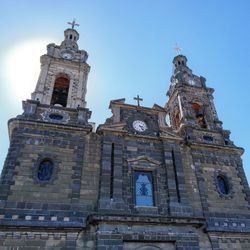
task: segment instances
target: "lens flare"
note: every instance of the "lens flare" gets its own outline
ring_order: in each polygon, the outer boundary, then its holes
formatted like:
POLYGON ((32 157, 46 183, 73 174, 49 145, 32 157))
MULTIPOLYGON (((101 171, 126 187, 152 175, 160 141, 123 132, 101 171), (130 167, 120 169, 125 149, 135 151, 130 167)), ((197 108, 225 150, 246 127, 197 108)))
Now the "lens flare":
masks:
POLYGON ((39 74, 40 70, 40 61, 39 59, 41 55, 46 53, 46 46, 51 39, 41 40, 30 40, 19 44, 11 48, 9 52, 6 53, 5 68, 5 78, 9 86, 11 93, 16 96, 14 98, 24 100, 26 99, 30 99, 30 94, 34 91, 39 74))

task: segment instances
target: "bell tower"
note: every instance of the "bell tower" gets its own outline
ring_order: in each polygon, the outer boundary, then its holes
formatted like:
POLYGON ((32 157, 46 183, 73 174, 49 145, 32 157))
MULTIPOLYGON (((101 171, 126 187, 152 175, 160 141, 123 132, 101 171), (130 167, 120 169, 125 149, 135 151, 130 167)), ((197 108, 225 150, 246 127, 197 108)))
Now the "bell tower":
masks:
POLYGON ((88 121, 92 112, 87 108, 85 98, 86 92, 87 78, 90 68, 86 61, 88 56, 86 51, 78 49, 79 34, 74 28, 75 24, 70 28, 65 30, 64 39, 60 45, 51 44, 47 45, 47 53, 41 56, 41 70, 35 90, 32 94, 32 99, 23 101, 23 113, 12 119, 8 122, 10 141, 10 145, 3 169, 0 181, 0 203, 9 208, 10 217, 0 216, 6 220, 16 217, 16 224, 24 226, 29 224, 31 232, 34 225, 49 228, 55 228, 59 225, 63 228, 69 228, 72 224, 76 227, 84 228, 87 214, 95 205, 97 201, 98 183, 99 142, 97 136, 92 131, 92 126, 88 121), (93 171, 97 171, 97 176, 93 175, 93 171))
POLYGON ((204 77, 195 75, 187 65, 187 58, 183 55, 177 55, 173 60, 173 73, 169 90, 167 93, 169 99, 165 107, 169 115, 171 127, 180 134, 185 135, 187 140, 204 140, 211 143, 216 141, 223 145, 232 143, 229 139, 230 132, 222 129, 222 123, 219 119, 214 105, 213 96, 214 89, 210 88, 206 86, 206 80, 204 77), (218 138, 218 134, 220 138, 214 139, 212 134, 216 133, 218 138))
POLYGON ((90 66, 86 63, 88 56, 87 52, 83 50, 79 50, 77 42, 79 38, 79 33, 74 28, 75 24, 70 28, 66 29, 64 32, 64 39, 59 46, 52 43, 47 46, 47 54, 41 56, 41 72, 34 93, 32 93, 32 100, 38 101, 42 104, 53 106, 72 108, 85 107, 86 105, 86 99, 85 101, 87 79, 90 68, 90 66))

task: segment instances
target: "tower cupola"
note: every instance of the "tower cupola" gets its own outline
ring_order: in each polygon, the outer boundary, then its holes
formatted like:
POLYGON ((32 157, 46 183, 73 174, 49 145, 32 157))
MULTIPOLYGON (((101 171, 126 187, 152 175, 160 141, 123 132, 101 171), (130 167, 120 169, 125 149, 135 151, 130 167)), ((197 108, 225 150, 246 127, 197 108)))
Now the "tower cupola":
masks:
POLYGON ((180 71, 189 69, 187 65, 187 61, 188 61, 186 57, 187 56, 182 55, 178 55, 176 56, 175 56, 173 60, 174 72, 175 74, 180 71))
POLYGON ((78 50, 78 46, 77 42, 79 38, 79 34, 75 29, 69 28, 64 31, 64 37, 65 37, 61 44, 61 48, 67 49, 71 49, 76 51, 78 50))

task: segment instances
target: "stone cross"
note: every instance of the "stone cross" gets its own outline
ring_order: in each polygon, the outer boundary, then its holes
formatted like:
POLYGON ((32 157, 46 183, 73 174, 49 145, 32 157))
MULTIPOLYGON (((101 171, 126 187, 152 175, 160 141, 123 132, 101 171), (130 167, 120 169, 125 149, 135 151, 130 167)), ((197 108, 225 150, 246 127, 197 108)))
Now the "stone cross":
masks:
POLYGON ((139 95, 136 96, 138 97, 134 97, 134 101, 135 99, 137 101, 137 105, 140 106, 140 101, 143 101, 143 99, 139 97, 139 95))
POLYGON ((79 26, 78 22, 77 24, 76 21, 77 20, 73 19, 73 22, 67 22, 70 26, 71 24, 71 28, 74 29, 75 26, 79 26))
POLYGON ((178 56, 182 50, 183 49, 179 47, 177 43, 176 44, 174 48, 174 49, 176 52, 178 56))

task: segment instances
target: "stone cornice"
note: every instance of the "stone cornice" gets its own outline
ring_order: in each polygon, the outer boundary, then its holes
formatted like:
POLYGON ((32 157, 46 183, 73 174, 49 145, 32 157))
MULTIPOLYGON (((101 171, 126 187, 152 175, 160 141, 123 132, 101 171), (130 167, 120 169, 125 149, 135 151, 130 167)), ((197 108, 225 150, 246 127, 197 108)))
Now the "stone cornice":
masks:
POLYGON ((200 227, 204 226, 205 222, 205 218, 197 217, 173 217, 167 216, 169 217, 158 216, 152 215, 148 216, 142 215, 138 215, 120 214, 114 215, 104 214, 98 213, 100 214, 96 214, 90 215, 89 220, 89 224, 91 224, 95 222, 121 222, 125 223, 132 222, 138 224, 144 223, 157 224, 164 224, 187 225, 195 225, 199 227, 200 227))
POLYGON ((241 156, 244 152, 244 149, 243 148, 234 146, 235 147, 228 146, 212 145, 213 144, 203 143, 197 143, 191 142, 193 143, 189 143, 189 145, 191 148, 198 149, 207 148, 205 149, 210 148, 212 150, 220 150, 225 151, 225 150, 229 151, 233 151, 240 154, 241 156))
POLYGON ((14 118, 13 118, 8 121, 9 135, 11 137, 12 130, 16 127, 22 126, 23 127, 27 126, 27 125, 32 127, 36 126, 36 127, 40 125, 41 126, 45 128, 43 129, 48 129, 50 128, 62 130, 66 131, 71 130, 88 133, 92 131, 92 127, 90 124, 89 126, 79 125, 73 126, 75 125, 59 124, 57 122, 57 124, 49 122, 40 121, 24 119, 14 118))

